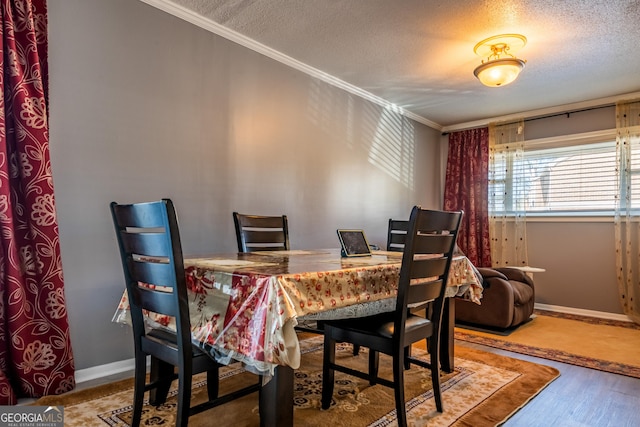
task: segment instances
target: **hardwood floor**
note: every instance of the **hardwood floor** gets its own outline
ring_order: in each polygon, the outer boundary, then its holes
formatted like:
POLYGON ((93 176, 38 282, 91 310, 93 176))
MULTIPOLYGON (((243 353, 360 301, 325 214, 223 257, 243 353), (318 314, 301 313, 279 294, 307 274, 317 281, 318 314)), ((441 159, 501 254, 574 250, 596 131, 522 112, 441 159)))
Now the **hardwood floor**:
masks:
POLYGON ((456 341, 456 344, 478 349, 492 353, 520 359, 554 367, 562 374, 502 425, 508 427, 640 427, 640 379, 618 375, 523 355, 476 344, 456 341))

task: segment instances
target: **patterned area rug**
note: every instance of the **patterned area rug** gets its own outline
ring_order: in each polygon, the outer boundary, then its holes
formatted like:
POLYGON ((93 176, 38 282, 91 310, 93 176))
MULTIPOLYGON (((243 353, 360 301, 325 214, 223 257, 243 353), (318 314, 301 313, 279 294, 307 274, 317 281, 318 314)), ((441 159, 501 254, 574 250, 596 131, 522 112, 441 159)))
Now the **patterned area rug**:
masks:
POLYGON ((466 329, 456 328, 455 339, 569 364, 637 378, 640 378, 640 326, 634 323, 540 310, 536 310, 534 319, 518 328, 507 336, 494 335, 488 332, 472 331, 466 329))
MULTIPOLYGON (((530 400, 559 375, 556 369, 545 366, 458 346, 456 350, 456 367, 453 373, 444 375, 442 381, 444 413, 436 413, 429 371, 413 365, 405 375, 407 407, 410 424, 416 426, 471 426, 478 427, 499 425, 530 400)), ((295 425, 311 426, 343 425, 356 426, 396 426, 393 391, 381 385, 371 386, 362 380, 337 373, 332 407, 325 411, 320 411, 322 351, 322 336, 300 341, 303 352, 301 367, 295 374, 295 425)), ((34 405, 64 405, 65 427, 128 426, 131 418, 132 380, 125 380, 120 382, 59 396, 50 396, 39 399, 34 405)), ((215 425, 259 426, 257 393, 191 417, 189 425, 193 427, 209 425, 215 420, 215 425)), ((145 404, 142 426, 174 425, 175 399, 169 399, 168 403, 157 408, 145 404)), ((221 387, 235 387, 255 381, 255 376, 245 372, 238 366, 231 366, 224 369, 221 387)), ((353 357, 351 346, 341 345, 336 356, 348 361, 356 367, 366 366, 368 356, 364 348, 359 356, 353 357)), ((206 398, 205 380, 202 375, 194 378, 194 402, 206 398)), ((423 349, 415 348, 413 353, 427 359, 428 355, 423 349)), ((387 365, 381 355, 380 367, 387 365)))

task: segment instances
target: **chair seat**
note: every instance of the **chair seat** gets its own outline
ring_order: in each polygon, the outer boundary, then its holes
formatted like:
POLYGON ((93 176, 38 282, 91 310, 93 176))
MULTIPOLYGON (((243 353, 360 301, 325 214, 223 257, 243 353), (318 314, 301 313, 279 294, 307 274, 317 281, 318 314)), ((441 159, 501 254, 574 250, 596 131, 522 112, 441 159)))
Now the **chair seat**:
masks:
MULTIPOLYGON (((377 315, 352 319, 345 319, 329 321, 325 321, 325 325, 329 325, 335 327, 348 331, 388 338, 392 338, 394 331, 394 312, 390 312, 377 315)), ((414 331, 419 329, 431 334, 433 325, 431 321, 423 317, 411 314, 409 314, 405 325, 405 334, 409 334, 414 331)))
MULTIPOLYGON (((172 349, 176 352, 178 351, 177 338, 175 332, 163 329, 155 328, 149 331, 146 335, 146 338, 168 348, 172 349)), ((211 358, 201 348, 193 344, 192 347, 192 351, 193 357, 200 356, 205 356, 211 358)))
POLYGON ((175 332, 162 329, 155 328, 146 333, 146 337, 150 339, 172 348, 177 350, 177 337, 175 332))

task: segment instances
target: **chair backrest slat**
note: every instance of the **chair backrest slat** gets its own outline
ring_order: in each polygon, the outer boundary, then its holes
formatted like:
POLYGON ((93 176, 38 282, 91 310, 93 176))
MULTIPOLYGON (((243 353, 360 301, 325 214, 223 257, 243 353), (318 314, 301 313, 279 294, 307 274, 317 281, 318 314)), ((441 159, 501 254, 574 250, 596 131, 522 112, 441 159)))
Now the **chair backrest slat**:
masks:
POLYGON ((423 234, 418 236, 417 237, 415 243, 415 252, 419 254, 446 254, 453 240, 455 243, 455 236, 450 234, 441 235, 443 234, 423 234))
POLYGON ((449 230, 457 234, 457 229, 458 225, 456 216, 446 215, 451 212, 441 211, 436 211, 433 210, 429 211, 422 211, 426 214, 418 216, 416 226, 420 233, 426 234, 435 232, 438 233, 449 230))
POLYGON ((409 294, 407 298, 407 305, 416 304, 422 304, 429 301, 432 301, 439 297, 442 284, 442 280, 438 279, 440 280, 430 281, 426 283, 422 283, 412 284, 409 288, 409 294))
POLYGON ((267 243, 277 243, 281 245, 274 245, 276 246, 284 246, 286 240, 284 235, 282 229, 272 230, 254 230, 246 229, 243 231, 246 243, 258 243, 262 244, 267 243))
POLYGON ((123 248, 127 253, 151 257, 162 257, 171 252, 171 248, 170 241, 168 242, 164 231, 160 233, 136 232, 122 231, 122 240, 123 248))
POLYGON ((289 250, 288 220, 286 215, 276 216, 248 215, 233 212, 234 223, 235 227, 238 247, 238 252, 249 252, 271 250, 289 250))
POLYGON ((158 209, 156 205, 153 203, 144 203, 124 205, 112 204, 115 214, 114 220, 116 221, 116 226, 120 228, 128 227, 135 228, 162 228, 166 226, 166 220, 164 215, 158 209))
POLYGON ((273 216, 251 215, 245 215, 239 214, 240 223, 243 227, 258 228, 269 228, 282 229, 283 225, 283 216, 273 216))
POLYGON ((404 220, 399 220, 389 219, 388 227, 387 244, 387 251, 396 251, 401 252, 404 250, 409 222, 410 221, 404 220))
POLYGON ((175 298, 171 292, 165 292, 144 287, 144 284, 134 288, 134 298, 139 305, 145 310, 164 315, 174 317, 179 314, 175 302, 175 298))
POLYGON ((416 259, 412 264, 410 274, 411 279, 438 278, 442 276, 445 272, 447 267, 448 261, 447 257, 437 257, 439 258, 423 259, 416 259))
POLYGON ((176 285, 176 279, 174 270, 174 266, 167 263, 145 262, 130 260, 129 263, 130 276, 133 281, 159 286, 174 288, 176 285))

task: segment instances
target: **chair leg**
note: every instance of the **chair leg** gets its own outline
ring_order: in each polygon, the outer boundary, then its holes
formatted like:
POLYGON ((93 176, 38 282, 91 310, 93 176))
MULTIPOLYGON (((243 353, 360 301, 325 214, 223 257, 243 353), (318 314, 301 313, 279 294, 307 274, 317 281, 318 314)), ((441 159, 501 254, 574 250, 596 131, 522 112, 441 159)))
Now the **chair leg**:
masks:
POLYGON ((432 384, 436 406, 437 411, 441 413, 443 412, 442 396, 441 391, 440 370, 439 351, 439 346, 438 341, 432 338, 431 342, 433 345, 431 349, 430 360, 432 384))
POLYGON ((369 354, 369 384, 372 386, 377 384, 378 373, 379 367, 379 352, 370 349, 369 354))
POLYGON ((411 345, 410 344, 409 346, 405 347, 404 352, 404 366, 405 370, 409 370, 410 368, 411 347, 411 345))
POLYGON ((176 427, 187 427, 190 413, 190 403, 192 383, 191 367, 180 366, 179 369, 178 385, 177 404, 176 427))
POLYGON ((401 351, 393 356, 393 374, 395 387, 394 390, 398 427, 407 427, 407 419, 405 403, 404 384, 404 350, 399 350, 401 351))
POLYGON ((330 336, 330 332, 325 330, 324 341, 323 363, 322 392, 321 405, 322 409, 327 409, 330 407, 333 394, 334 384, 334 370, 331 365, 335 363, 335 341, 330 336))
POLYGON ((138 355, 135 356, 134 390, 134 397, 132 417, 132 426, 139 426, 141 422, 141 417, 144 397, 146 376, 146 357, 138 355))
POLYGON ((207 389, 209 400, 213 400, 217 398, 219 393, 219 367, 217 366, 207 371, 207 389))
POLYGON ((174 371, 174 366, 159 359, 151 355, 150 374, 150 380, 158 382, 158 386, 150 390, 149 399, 149 404, 156 406, 160 405, 166 402, 169 390, 173 379, 174 371))
POLYGON ((353 345, 353 354, 354 356, 358 356, 359 354, 360 349, 360 345, 353 345))

